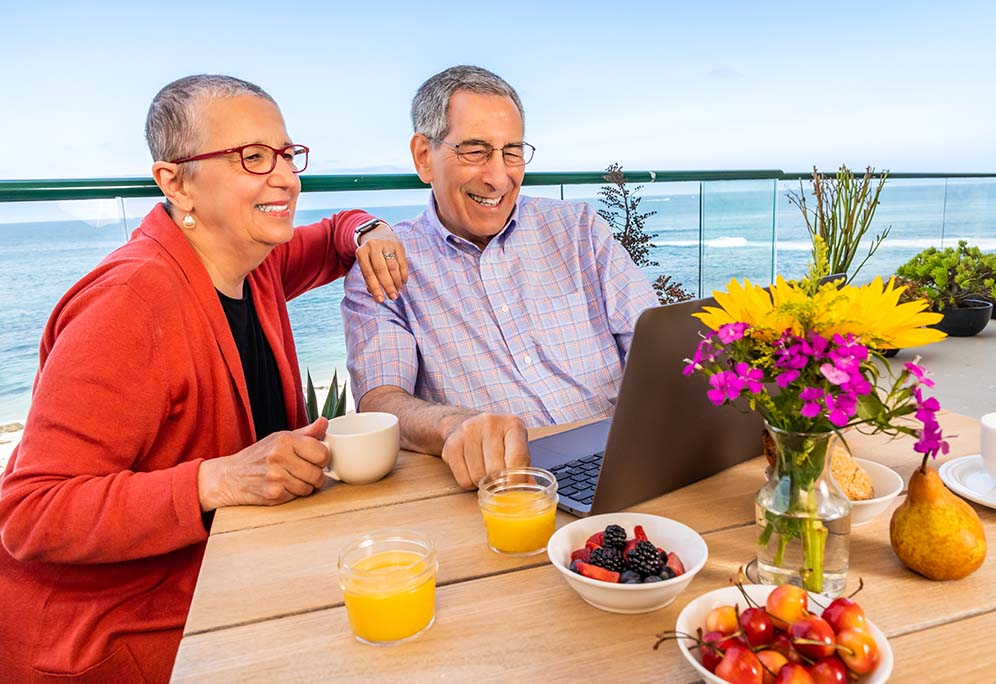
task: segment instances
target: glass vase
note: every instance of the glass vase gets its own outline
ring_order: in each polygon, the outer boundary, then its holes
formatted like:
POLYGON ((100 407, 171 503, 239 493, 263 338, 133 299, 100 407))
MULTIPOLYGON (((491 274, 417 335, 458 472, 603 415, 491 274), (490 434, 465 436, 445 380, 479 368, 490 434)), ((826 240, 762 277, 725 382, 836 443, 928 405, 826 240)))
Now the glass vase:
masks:
POLYGON ((800 585, 808 591, 836 596, 844 591, 847 577, 851 523, 851 503, 830 475, 830 453, 835 433, 802 433, 782 430, 766 424, 766 428, 774 443, 776 455, 774 466, 767 482, 758 492, 755 503, 756 524, 758 529, 757 558, 758 574, 761 582, 772 584, 790 583, 800 585))

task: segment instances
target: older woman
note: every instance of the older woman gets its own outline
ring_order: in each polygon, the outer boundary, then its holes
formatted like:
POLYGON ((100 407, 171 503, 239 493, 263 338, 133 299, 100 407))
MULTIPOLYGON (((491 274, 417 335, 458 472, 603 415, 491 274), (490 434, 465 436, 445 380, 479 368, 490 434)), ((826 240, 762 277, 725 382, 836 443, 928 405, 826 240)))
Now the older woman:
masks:
POLYGON ((323 484, 327 451, 321 441, 328 421, 307 422, 286 300, 343 275, 357 258, 374 297, 395 296, 407 277, 403 249, 387 225, 355 210, 294 230, 292 220, 309 149, 291 141, 276 103, 259 87, 230 77, 192 76, 167 85, 153 100, 146 125, 155 179, 167 199, 147 216, 127 244, 114 252, 63 296, 44 331, 32 405, 23 436, 0 483, 0 682, 167 682, 207 539, 207 515, 220 505, 275 504, 309 494, 323 484))

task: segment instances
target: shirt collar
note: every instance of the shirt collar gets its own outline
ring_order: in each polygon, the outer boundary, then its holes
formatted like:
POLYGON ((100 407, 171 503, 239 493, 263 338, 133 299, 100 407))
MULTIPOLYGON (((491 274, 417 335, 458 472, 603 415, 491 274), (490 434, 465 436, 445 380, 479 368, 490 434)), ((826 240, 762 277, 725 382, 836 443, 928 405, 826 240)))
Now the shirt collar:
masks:
MULTIPOLYGON (((482 251, 477 245, 449 231, 440 221, 438 214, 434 195, 431 190, 427 211, 428 223, 446 243, 455 246, 463 245, 471 247, 478 253, 482 251)), ((521 193, 517 199, 509 218, 502 230, 494 236, 491 243, 498 242, 502 244, 517 224, 522 198, 521 193)))

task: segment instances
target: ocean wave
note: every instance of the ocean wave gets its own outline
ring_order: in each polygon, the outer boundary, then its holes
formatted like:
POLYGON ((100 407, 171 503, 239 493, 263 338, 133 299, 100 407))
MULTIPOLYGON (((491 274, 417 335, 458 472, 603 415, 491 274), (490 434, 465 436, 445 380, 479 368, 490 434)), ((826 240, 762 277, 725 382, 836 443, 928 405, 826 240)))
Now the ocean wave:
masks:
MULTIPOLYGON (((725 248, 746 247, 750 244, 746 237, 738 236, 724 236, 716 238, 704 240, 704 246, 712 248, 725 248)), ((697 247, 699 243, 698 239, 690 240, 682 240, 654 240, 650 243, 655 246, 676 247, 697 247)))
MULTIPOLYGON (((898 249, 919 251, 931 247, 942 247, 940 238, 912 238, 908 239, 887 237, 880 247, 881 250, 898 249)), ((945 237, 943 247, 956 247, 959 240, 966 240, 970 246, 976 246, 985 252, 996 251, 996 239, 992 238, 966 237, 945 237)), ((807 240, 800 241, 777 241, 776 248, 781 251, 810 251, 813 245, 807 240)), ((866 240, 866 244, 871 244, 866 240)))
MULTIPOLYGON (((941 247, 941 241, 936 238, 895 238, 889 237, 882 243, 880 250, 898 250, 919 251, 933 246, 941 247)), ((752 241, 740 236, 724 236, 704 241, 706 247, 719 249, 728 248, 761 247, 770 246, 770 241, 752 241)), ((996 251, 996 238, 962 237, 945 237, 943 247, 956 246, 959 240, 966 240, 970 246, 976 246, 986 253, 996 251)), ((781 240, 776 243, 777 250, 786 252, 801 251, 809 252, 812 248, 810 240, 781 240)), ((652 245, 658 247, 698 247, 699 243, 698 239, 659 239, 650 241, 652 245)), ((866 240, 866 245, 870 243, 866 240)))

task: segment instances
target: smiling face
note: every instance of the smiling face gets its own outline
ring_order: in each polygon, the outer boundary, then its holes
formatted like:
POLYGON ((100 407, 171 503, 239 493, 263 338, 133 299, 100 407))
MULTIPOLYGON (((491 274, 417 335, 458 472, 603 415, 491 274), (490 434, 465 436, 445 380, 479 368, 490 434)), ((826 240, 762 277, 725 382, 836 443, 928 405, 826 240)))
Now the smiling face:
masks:
POLYGON ((452 146, 432 143, 423 135, 417 133, 410 144, 419 178, 431 184, 441 222, 451 232, 483 248, 506 224, 513 210, 524 175, 524 166, 506 166, 500 151, 506 144, 523 142, 523 120, 512 99, 502 96, 480 94, 467 91, 457 91, 450 99, 448 110, 449 131, 444 141, 453 145, 474 142, 488 143, 496 149, 491 158, 481 166, 461 162, 452 146))
MULTIPOLYGON (((225 155, 200 161, 184 183, 193 203, 192 212, 199 227, 210 233, 210 249, 223 251, 225 258, 244 259, 252 267, 275 246, 291 239, 293 232, 292 221, 301 182, 285 160, 278 158, 274 171, 265 175, 252 174, 244 170, 238 152, 225 155)), ((278 149, 291 143, 281 114, 275 103, 249 94, 213 100, 201 108, 200 117, 206 136, 197 154, 253 143, 262 143, 278 149)))

